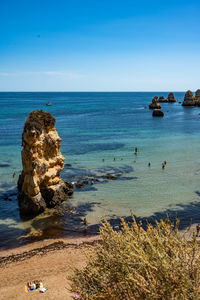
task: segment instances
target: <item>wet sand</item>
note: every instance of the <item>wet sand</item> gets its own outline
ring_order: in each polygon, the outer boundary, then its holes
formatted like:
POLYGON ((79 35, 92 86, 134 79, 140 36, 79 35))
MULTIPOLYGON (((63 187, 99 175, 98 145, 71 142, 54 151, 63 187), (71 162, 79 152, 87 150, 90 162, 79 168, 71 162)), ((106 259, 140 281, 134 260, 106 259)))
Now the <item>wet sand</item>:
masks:
POLYGON ((70 293, 70 285, 67 277, 73 273, 73 267, 83 267, 86 261, 84 251, 99 241, 99 236, 94 237, 75 239, 59 240, 38 242, 10 250, 0 252, 0 299, 7 300, 40 299, 54 299, 58 300, 63 299, 73 299, 74 293, 70 293), (26 283, 35 280, 41 280, 48 290, 43 294, 38 291, 34 291, 26 293, 24 288, 26 283))

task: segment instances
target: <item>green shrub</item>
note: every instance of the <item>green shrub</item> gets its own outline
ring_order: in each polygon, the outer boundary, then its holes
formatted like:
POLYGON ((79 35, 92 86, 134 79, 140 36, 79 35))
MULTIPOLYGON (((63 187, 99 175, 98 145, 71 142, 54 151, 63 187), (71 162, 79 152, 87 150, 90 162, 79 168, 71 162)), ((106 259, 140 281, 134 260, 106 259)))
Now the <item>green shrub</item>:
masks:
POLYGON ((174 225, 168 218, 164 221, 157 222, 155 227, 148 223, 145 231, 140 224, 137 224, 133 216, 133 223, 129 225, 121 218, 122 228, 118 232, 114 231, 109 223, 105 219, 100 230, 101 240, 95 247, 94 255, 89 255, 87 259, 87 265, 81 270, 76 269, 72 278, 72 290, 79 293, 82 299, 93 299, 124 300, 129 299, 133 300, 137 299, 156 299, 163 300, 200 299, 199 279, 200 269, 199 247, 194 233, 192 241, 186 241, 185 234, 181 234, 178 229, 179 221, 174 225))

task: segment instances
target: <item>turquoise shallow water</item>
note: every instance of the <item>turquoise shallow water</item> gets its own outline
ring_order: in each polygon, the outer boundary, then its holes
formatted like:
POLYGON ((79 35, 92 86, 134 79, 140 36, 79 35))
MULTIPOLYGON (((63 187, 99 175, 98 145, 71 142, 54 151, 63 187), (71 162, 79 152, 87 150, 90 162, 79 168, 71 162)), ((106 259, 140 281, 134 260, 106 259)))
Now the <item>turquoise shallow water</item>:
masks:
MULTIPOLYGON (((51 238, 59 236, 75 234, 81 235, 85 233, 82 221, 85 216, 89 224, 88 231, 92 233, 97 231, 96 225, 103 215, 117 223, 118 216, 129 216, 132 209, 137 218, 164 217, 168 212, 173 218, 177 212, 183 227, 189 224, 191 217, 193 222, 199 222, 200 210, 199 198, 200 192, 200 129, 200 108, 183 108, 180 103, 170 104, 162 104, 162 108, 165 114, 164 118, 152 118, 152 112, 146 108, 154 95, 167 96, 167 92, 159 93, 153 93, 0 93, 0 240, 0 247, 9 247, 38 239, 51 238), (24 122, 29 112, 34 109, 41 109, 51 112, 56 119, 56 127, 62 139, 61 151, 66 158, 66 164, 71 164, 71 168, 66 166, 62 173, 62 178, 74 181, 90 176, 101 177, 107 173, 120 173, 121 177, 116 180, 110 180, 96 183, 92 186, 88 185, 83 189, 75 190, 73 197, 56 210, 48 210, 43 214, 31 220, 22 220, 19 215, 16 191, 17 178, 21 169, 21 136, 24 122), (168 161, 166 167, 163 171, 161 165, 164 160, 168 161), (139 152, 137 156, 134 155, 134 147, 138 147, 139 152), (45 104, 49 101, 53 104, 48 108, 45 104), (14 179, 12 176, 15 171, 17 175, 14 179), (148 162, 151 162, 151 168, 148 168, 148 162)), ((175 93, 176 98, 182 101, 184 96, 183 92, 175 93)))

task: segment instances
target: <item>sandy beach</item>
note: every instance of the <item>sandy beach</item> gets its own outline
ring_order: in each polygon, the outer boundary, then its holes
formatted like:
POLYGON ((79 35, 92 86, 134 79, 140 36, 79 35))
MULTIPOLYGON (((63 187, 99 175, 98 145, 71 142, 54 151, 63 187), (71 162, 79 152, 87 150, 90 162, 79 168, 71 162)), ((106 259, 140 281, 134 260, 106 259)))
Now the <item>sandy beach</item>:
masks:
POLYGON ((22 247, 0 252, 0 299, 5 300, 41 299, 73 299, 74 293, 70 292, 69 280, 67 278, 73 271, 73 267, 82 267, 85 262, 85 256, 84 252, 88 246, 96 243, 100 236, 91 237, 78 239, 69 239, 65 240, 63 239, 39 242, 31 244, 22 247), (40 279, 48 290, 43 294, 38 291, 34 291, 26 293, 24 289, 26 282, 40 279))
MULTIPOLYGON (((41 299, 54 299, 58 300, 63 299, 73 299, 74 293, 70 293, 70 281, 67 279, 73 272, 74 267, 82 268, 86 262, 85 253, 86 250, 92 251, 92 246, 99 241, 100 236, 91 236, 93 237, 49 240, 30 244, 17 248, 6 250, 0 252, 0 299, 5 300, 41 299), (24 288, 26 283, 35 280, 41 280, 46 288, 49 288, 43 295, 37 291, 26 293, 24 288)), ((186 235, 187 240, 191 240, 197 224, 193 224, 186 235)))

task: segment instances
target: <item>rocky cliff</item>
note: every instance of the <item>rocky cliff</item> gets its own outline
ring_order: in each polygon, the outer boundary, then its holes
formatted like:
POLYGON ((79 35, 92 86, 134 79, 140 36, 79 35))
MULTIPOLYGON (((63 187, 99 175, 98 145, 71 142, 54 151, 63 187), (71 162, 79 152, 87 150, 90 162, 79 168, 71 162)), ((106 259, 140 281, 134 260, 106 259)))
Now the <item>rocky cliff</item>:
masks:
POLYGON ((64 157, 60 151, 60 144, 61 140, 55 128, 55 118, 49 113, 41 110, 39 111, 32 111, 29 115, 24 125, 24 128, 22 136, 22 143, 23 149, 21 153, 23 169, 18 181, 18 187, 19 193, 18 197, 20 210, 21 214, 29 216, 36 215, 44 211, 46 207, 53 207, 61 202, 73 193, 73 188, 72 184, 60 179, 60 173, 64 166, 64 157))

